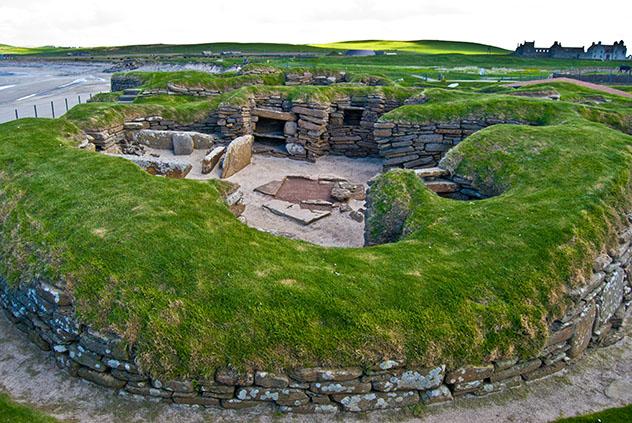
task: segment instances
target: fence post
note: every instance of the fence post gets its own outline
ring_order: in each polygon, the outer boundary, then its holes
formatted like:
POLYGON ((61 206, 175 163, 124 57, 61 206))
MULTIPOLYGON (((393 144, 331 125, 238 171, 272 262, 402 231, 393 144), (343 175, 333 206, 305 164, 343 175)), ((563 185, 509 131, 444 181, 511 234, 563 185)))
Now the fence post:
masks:
POLYGON ((34 107, 35 118, 38 118, 37 105, 32 106, 34 107))
POLYGON ((81 104, 81 97, 79 94, 78 99, 78 103, 81 104))
POLYGON ((52 100, 51 103, 52 116, 53 120, 55 118, 55 114, 54 103, 52 100))
POLYGON ((15 116, 17 121, 19 118, 18 114, 18 110, 16 108, 15 111, 15 116))
POLYGON ((65 100, 65 107, 67 113, 69 110, 68 104, 68 100, 67 98, 63 99, 65 100))

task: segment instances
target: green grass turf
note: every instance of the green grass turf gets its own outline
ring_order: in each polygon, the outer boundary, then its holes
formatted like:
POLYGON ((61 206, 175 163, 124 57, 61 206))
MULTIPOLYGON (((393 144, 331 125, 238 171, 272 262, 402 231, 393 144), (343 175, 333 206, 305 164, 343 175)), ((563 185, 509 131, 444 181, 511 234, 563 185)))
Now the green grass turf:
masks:
POLYGON ((247 53, 314 53, 325 54, 338 50, 344 51, 350 49, 367 49, 384 50, 428 54, 447 54, 451 53, 462 54, 505 54, 509 51, 495 47, 474 43, 432 40, 412 41, 387 41, 373 40, 371 41, 354 41, 317 45, 278 44, 272 43, 212 43, 173 45, 167 44, 136 45, 86 48, 74 48, 52 47, 30 48, 8 46, 0 44, 0 54, 40 54, 49 55, 53 54, 84 53, 93 55, 150 54, 200 54, 205 51, 209 52, 220 53, 224 51, 237 51, 247 53))
POLYGON ((21 405, 14 402, 5 394, 0 393, 0 423, 54 423, 59 421, 27 406, 21 405))
POLYGON ((9 45, 4 44, 0 44, 0 54, 14 55, 37 54, 50 54, 62 51, 63 49, 58 48, 54 47, 39 47, 33 48, 21 47, 17 47, 9 45))
MULTIPOLYGON (((549 320, 560 315, 569 302, 564 292, 580 272, 589 272, 594 254, 610 237, 630 204, 631 137, 600 123, 624 129, 626 108, 611 110, 567 102, 521 99, 498 94, 479 95, 435 89, 428 104, 420 106, 408 118, 446 113, 458 102, 486 102, 485 114, 503 113, 509 106, 548 126, 526 127, 501 125, 484 130, 462 142, 451 154, 451 162, 460 172, 504 190, 501 196, 478 202, 452 201, 435 196, 408 172, 393 172, 387 176, 406 188, 390 195, 411 195, 415 208, 406 224, 410 236, 397 243, 362 249, 324 248, 263 233, 239 223, 221 201, 221 183, 155 178, 127 161, 74 149, 77 125, 109 122, 110 117, 186 106, 185 98, 169 104, 138 104, 127 106, 97 103, 87 105, 59 120, 25 119, 0 125, 0 272, 13 284, 34 277, 65 278, 72 288, 81 320, 100 329, 114 330, 137 344, 142 368, 158 376, 209 377, 219 365, 252 366, 268 370, 311 365, 368 365, 385 357, 404 358, 411 365, 447 364, 452 366, 516 355, 530 357, 542 347, 549 320)), ((301 87, 300 95, 321 95, 316 87, 301 87)), ((275 87, 245 87, 240 90, 271 89, 275 87)), ((477 109, 463 106, 462 114, 477 109)))
MULTIPOLYGON (((111 102, 112 96, 96 97, 96 101, 75 106, 65 116, 83 129, 95 129, 106 128, 121 124, 130 119, 141 116, 156 115, 183 123, 190 123, 204 118, 222 104, 244 105, 253 94, 283 94, 292 100, 313 101, 330 101, 339 94, 365 95, 369 93, 383 93, 385 97, 403 101, 419 91, 410 88, 397 86, 369 87, 358 85, 349 85, 332 87, 300 86, 275 86, 254 85, 238 88, 220 95, 207 98, 167 95, 161 95, 137 98, 133 105, 125 105, 111 102)), ((145 76, 151 84, 143 87, 161 88, 166 87, 168 81, 182 85, 211 87, 216 87, 217 76, 207 75, 191 83, 190 72, 176 73, 171 79, 154 79, 153 75, 145 76)))
POLYGON ((201 54, 206 51, 217 53, 224 51, 240 51, 246 53, 312 52, 326 53, 329 51, 316 47, 305 45, 262 43, 228 43, 221 43, 185 44, 179 45, 161 44, 114 46, 76 48, 56 47, 38 47, 34 48, 9 46, 0 44, 0 54, 33 55, 53 55, 84 54, 97 56, 120 55, 141 55, 164 54, 201 54))
POLYGON ((624 407, 605 410, 604 411, 587 415, 569 418, 559 419, 554 423, 629 423, 632 419, 632 404, 624 407))
POLYGON ((372 50, 383 51, 408 52, 422 54, 506 54, 510 52, 504 49, 488 45, 466 42, 431 40, 406 41, 366 40, 361 41, 348 41, 314 45, 314 46, 327 49, 350 50, 372 50))

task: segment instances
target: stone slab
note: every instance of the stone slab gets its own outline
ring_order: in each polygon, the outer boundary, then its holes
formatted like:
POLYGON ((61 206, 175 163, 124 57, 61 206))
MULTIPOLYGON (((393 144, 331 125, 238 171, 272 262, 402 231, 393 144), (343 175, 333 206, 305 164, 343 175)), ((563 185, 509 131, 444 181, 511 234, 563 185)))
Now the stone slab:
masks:
POLYGON ((250 164, 252 157, 252 148, 254 141, 254 136, 250 135, 246 135, 233 140, 226 149, 223 165, 222 178, 225 179, 235 174, 250 164))
POLYGON ((202 162, 202 173, 207 174, 212 172, 219 162, 222 156, 224 155, 226 148, 221 146, 215 148, 207 155, 205 157, 202 162))
POLYGON ((254 189, 254 191, 261 193, 265 195, 275 196, 278 191, 283 184, 284 181, 271 181, 254 189))
POLYGON ((299 205, 279 200, 272 200, 262 206, 266 209, 277 215, 285 217, 304 225, 308 225, 331 214, 331 211, 314 211, 307 209, 303 209, 299 205))
POLYGON ((272 119, 286 121, 294 121, 296 116, 292 113, 273 110, 260 108, 254 108, 251 113, 256 116, 272 119))
POLYGON ((433 178, 442 176, 446 176, 450 173, 448 170, 438 167, 429 167, 431 168, 415 169, 414 171, 416 175, 420 178, 433 178))

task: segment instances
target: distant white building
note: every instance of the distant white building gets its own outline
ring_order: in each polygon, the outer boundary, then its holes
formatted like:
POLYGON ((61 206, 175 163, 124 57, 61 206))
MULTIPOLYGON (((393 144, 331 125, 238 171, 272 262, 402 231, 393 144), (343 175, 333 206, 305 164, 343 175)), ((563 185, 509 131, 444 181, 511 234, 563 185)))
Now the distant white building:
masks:
POLYGON ((600 42, 592 44, 588 49, 586 53, 587 58, 597 60, 626 60, 627 49, 623 41, 616 42, 612 45, 605 45, 600 42))
POLYGON ((518 56, 543 58, 564 59, 585 59, 609 61, 612 60, 626 60, 627 50, 624 41, 616 42, 612 45, 607 45, 600 42, 592 44, 586 51, 584 47, 563 47, 560 42, 556 42, 549 48, 536 47, 534 42, 526 42, 519 45, 514 54, 518 56))

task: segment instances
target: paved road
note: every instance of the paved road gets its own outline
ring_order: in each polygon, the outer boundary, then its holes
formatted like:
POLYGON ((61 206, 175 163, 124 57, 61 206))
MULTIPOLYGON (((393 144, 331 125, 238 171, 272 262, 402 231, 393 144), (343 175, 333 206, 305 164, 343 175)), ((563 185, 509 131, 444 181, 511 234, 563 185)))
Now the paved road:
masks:
POLYGON ((81 101, 85 102, 91 94, 109 91, 111 74, 102 73, 110 65, 106 63, 70 63, 48 62, 20 62, 0 61, 0 124, 15 119, 15 109, 17 109, 19 117, 34 117, 34 104, 38 109, 38 117, 52 117, 51 100, 54 104, 56 117, 66 112, 64 98, 68 99, 69 107, 76 105, 81 95, 81 101))

